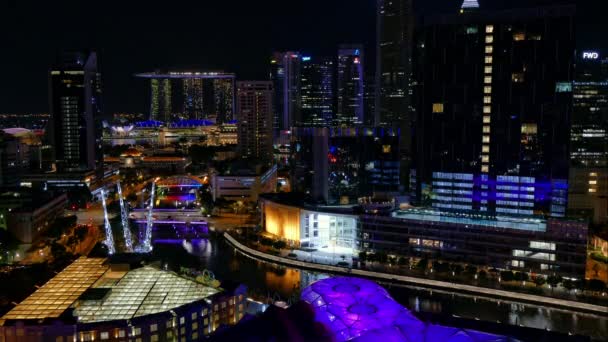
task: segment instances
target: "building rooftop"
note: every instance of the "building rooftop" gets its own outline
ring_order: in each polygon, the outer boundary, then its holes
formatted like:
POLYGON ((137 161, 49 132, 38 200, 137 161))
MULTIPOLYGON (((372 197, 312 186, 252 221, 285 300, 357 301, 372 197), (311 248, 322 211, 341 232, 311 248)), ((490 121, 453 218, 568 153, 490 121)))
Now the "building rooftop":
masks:
POLYGON ((162 72, 157 71, 153 72, 150 72, 135 74, 136 77, 145 78, 158 78, 165 79, 163 78, 185 79, 189 78, 212 79, 225 78, 229 79, 233 79, 236 77, 234 73, 228 73, 221 71, 185 71, 181 72, 177 71, 162 72))
POLYGON ((22 320, 58 318, 62 317, 66 311, 73 309, 73 316, 79 323, 86 323, 128 319, 167 311, 199 300, 203 300, 219 292, 219 290, 179 276, 174 273, 160 270, 154 267, 146 266, 132 270, 113 270, 104 258, 93 258, 81 257, 2 317, 2 320, 22 320))
POLYGON ((429 221, 481 226, 485 226, 508 229, 515 229, 531 231, 545 232, 547 227, 547 221, 538 217, 523 217, 500 215, 487 215, 482 213, 460 212, 451 212, 441 211, 430 208, 412 208, 408 209, 398 210, 392 213, 392 217, 410 220, 429 221))

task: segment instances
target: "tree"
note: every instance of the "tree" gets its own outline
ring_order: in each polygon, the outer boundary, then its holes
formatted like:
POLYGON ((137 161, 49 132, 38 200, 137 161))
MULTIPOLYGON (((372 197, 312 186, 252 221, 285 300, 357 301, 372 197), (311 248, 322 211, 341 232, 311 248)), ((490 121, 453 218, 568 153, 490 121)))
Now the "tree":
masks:
POLYGON ((606 288, 606 284, 602 281, 598 279, 592 279, 588 281, 585 287, 587 289, 591 291, 598 292, 604 291, 606 288))
POLYGON ((537 276, 533 278, 533 282, 539 287, 545 284, 546 283, 546 279, 542 276, 537 276))
POLYGON ((364 251, 360 251, 358 255, 361 262, 365 262, 367 259, 367 253, 364 251))
POLYGON ((477 267, 472 265, 467 265, 465 269, 467 271, 465 272, 472 275, 476 273, 477 273, 477 267))
POLYGON ((88 227, 86 226, 78 226, 74 231, 74 235, 77 239, 79 244, 79 251, 80 249, 80 245, 84 240, 86 237, 88 233, 88 227))
POLYGON ((567 279, 563 281, 563 287, 570 291, 571 290, 575 288, 576 288, 576 286, 575 282, 569 279, 567 279))
POLYGON ((388 260, 388 255, 384 252, 377 252, 376 255, 377 261, 381 263, 386 263, 388 260))
POLYGON ((61 259, 65 258, 68 254, 66 248, 62 245, 55 241, 51 243, 50 248, 51 253, 55 259, 61 259))
POLYGON ((483 280, 487 279, 487 272, 484 270, 482 270, 478 272, 479 279, 483 280))
POLYGON ((500 274, 500 278, 504 281, 512 281, 515 279, 514 275, 512 271, 501 271, 500 274))
POLYGON ((416 267, 418 270, 425 271, 428 267, 428 260, 424 258, 421 258, 416 265, 416 267))
POLYGON ((277 240, 279 241, 274 242, 273 247, 279 250, 286 248, 287 246, 286 242, 281 240, 277 240))
POLYGON ((400 257, 398 261, 399 266, 408 266, 409 264, 409 258, 405 257, 400 257))
POLYGON ((547 282, 552 288, 557 287, 558 284, 562 282, 562 276, 552 275, 548 277, 547 278, 547 282))
POLYGON ((516 272, 514 275, 514 280, 521 281, 525 281, 529 280, 529 277, 527 273, 523 272, 516 272))

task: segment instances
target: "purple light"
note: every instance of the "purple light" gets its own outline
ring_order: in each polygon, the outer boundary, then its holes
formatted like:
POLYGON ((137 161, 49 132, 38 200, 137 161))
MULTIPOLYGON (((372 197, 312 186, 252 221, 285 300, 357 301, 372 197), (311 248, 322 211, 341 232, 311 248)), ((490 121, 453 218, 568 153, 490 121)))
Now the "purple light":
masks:
POLYGON ((368 341, 466 341, 508 341, 513 339, 503 336, 490 334, 476 331, 429 324, 421 321, 408 310, 393 300, 386 290, 372 281, 359 278, 345 277, 334 277, 318 281, 303 290, 300 298, 314 307, 316 320, 325 325, 333 334, 336 341, 346 341, 356 339, 357 342, 368 341))

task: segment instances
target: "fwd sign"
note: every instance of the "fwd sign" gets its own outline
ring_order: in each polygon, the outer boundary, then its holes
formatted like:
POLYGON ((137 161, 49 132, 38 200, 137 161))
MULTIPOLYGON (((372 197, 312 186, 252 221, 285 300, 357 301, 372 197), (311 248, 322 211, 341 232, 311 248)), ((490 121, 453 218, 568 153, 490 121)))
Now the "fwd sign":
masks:
POLYGON ((598 59, 599 57, 599 53, 597 52, 583 52, 583 59, 598 59))

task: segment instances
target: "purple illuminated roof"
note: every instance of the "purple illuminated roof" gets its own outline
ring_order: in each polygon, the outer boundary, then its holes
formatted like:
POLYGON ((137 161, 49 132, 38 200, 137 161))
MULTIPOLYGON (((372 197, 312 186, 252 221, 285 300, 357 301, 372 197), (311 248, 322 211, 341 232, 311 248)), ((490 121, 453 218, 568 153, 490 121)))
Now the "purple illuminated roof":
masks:
POLYGON ((328 327, 337 341, 384 341, 460 341, 464 342, 473 341, 516 341, 512 338, 470 330, 448 327, 425 323, 413 315, 410 311, 393 300, 386 290, 372 281, 359 278, 345 277, 334 277, 318 281, 303 290, 300 298, 314 307, 316 320, 328 327))

